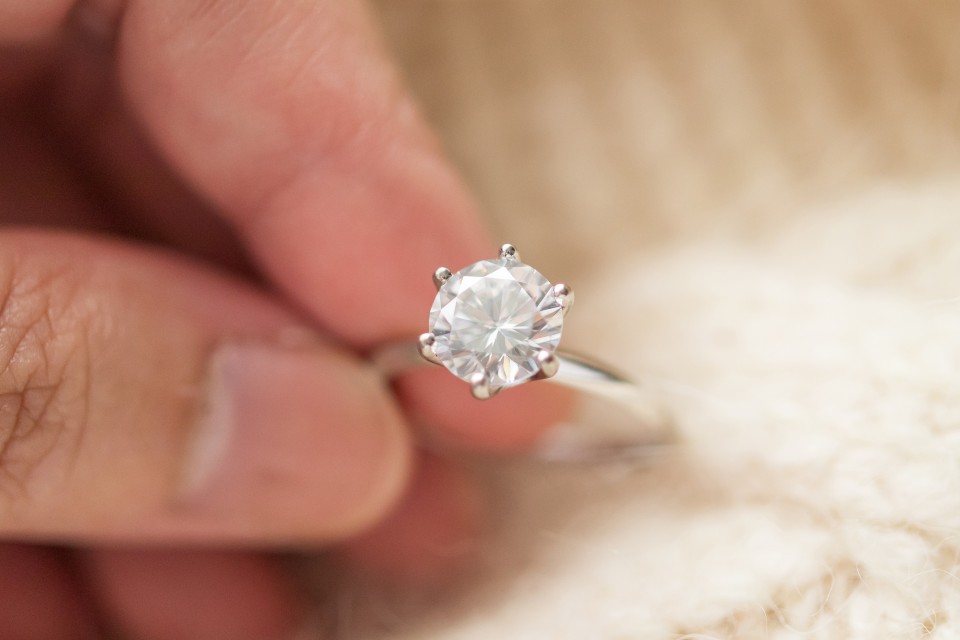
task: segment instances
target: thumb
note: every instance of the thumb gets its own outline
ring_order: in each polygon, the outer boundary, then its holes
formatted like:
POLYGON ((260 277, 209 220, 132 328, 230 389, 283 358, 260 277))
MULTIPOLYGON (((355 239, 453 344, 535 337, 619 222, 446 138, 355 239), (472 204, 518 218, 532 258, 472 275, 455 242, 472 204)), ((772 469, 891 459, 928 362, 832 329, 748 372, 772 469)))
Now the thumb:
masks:
POLYGON ((230 540, 273 543, 325 541, 349 535, 376 521, 403 491, 411 449, 405 428, 379 378, 351 356, 306 334, 283 308, 239 284, 177 260, 105 242, 55 235, 0 233, 0 291, 4 304, 0 317, 0 535, 40 539, 230 540))

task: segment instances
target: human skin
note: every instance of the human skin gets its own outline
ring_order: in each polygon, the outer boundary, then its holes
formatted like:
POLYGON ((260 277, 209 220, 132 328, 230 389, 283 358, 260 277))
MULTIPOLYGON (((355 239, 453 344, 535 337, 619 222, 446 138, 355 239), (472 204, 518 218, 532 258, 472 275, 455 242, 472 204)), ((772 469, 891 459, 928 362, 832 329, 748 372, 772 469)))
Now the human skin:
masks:
POLYGON ((362 358, 379 343, 420 333, 433 292, 429 276, 439 264, 457 268, 495 252, 473 203, 421 118, 380 45, 367 8, 354 1, 194 0, 148 1, 0 0, 0 356, 0 535, 0 594, 0 631, 0 638, 90 638, 109 628, 134 638, 287 638, 303 624, 305 602, 267 550, 330 547, 350 561, 401 579, 430 579, 436 559, 426 549, 468 535, 481 516, 476 489, 454 465, 416 453, 415 441, 429 428, 431 438, 478 450, 517 451, 530 444, 566 405, 542 385, 531 385, 462 411, 469 398, 464 385, 433 370, 392 389, 362 358), (45 542, 71 545, 69 562, 45 542))

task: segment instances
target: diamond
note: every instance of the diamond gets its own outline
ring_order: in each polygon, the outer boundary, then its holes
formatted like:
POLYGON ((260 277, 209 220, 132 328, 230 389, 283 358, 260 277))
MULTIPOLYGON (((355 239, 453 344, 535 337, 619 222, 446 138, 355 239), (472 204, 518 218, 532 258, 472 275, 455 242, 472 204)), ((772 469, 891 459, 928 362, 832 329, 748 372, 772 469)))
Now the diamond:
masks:
POLYGON ((454 375, 469 382, 477 373, 483 373, 492 388, 512 386, 532 378, 540 369, 537 356, 542 350, 553 354, 560 341, 563 318, 563 307, 550 282, 534 269, 510 255, 496 260, 486 260, 475 263, 452 275, 442 283, 430 312, 430 331, 435 337, 433 353, 454 375))

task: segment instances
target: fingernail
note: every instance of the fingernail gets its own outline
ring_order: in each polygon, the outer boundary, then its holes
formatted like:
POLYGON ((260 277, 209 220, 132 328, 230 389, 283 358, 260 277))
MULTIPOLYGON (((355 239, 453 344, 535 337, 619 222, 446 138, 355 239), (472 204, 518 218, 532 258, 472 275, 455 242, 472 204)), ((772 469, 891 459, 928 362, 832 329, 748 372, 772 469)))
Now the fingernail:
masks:
POLYGON ((405 428, 382 381, 367 366, 326 346, 296 347, 230 343, 220 347, 211 359, 207 403, 186 459, 184 503, 195 516, 243 537, 301 540, 338 539, 368 525, 391 506, 402 491, 410 462, 410 447, 405 428))

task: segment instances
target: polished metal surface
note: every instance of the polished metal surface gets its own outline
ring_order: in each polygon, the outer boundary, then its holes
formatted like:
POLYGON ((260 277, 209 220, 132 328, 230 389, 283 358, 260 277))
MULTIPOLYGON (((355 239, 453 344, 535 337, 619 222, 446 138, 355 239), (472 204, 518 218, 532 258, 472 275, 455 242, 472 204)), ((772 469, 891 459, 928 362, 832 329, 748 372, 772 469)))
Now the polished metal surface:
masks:
MULTIPOLYGON (((574 304, 574 289, 563 283, 552 285, 537 271, 521 263, 518 251, 513 244, 502 244, 497 258, 514 270, 510 277, 517 277, 516 269, 525 269, 528 279, 537 283, 521 293, 532 296, 520 313, 503 315, 510 304, 516 304, 514 290, 503 291, 497 287, 481 287, 471 293, 466 324, 469 332, 481 331, 481 340, 471 335, 474 345, 451 358, 449 353, 438 351, 440 335, 452 335, 453 325, 446 326, 437 333, 432 312, 430 331, 422 334, 414 341, 384 346, 372 355, 373 361, 389 379, 399 376, 408 370, 425 364, 444 365, 455 375, 468 382, 472 395, 479 400, 488 400, 508 388, 543 379, 583 393, 580 416, 549 431, 535 451, 540 457, 556 460, 592 460, 629 457, 648 453, 653 445, 661 445, 670 439, 671 430, 667 418, 646 388, 632 382, 611 368, 584 357, 557 349, 562 322, 552 329, 555 337, 551 342, 536 334, 536 317, 544 312, 544 299, 556 298, 549 303, 565 317, 574 304), (483 338, 483 330, 497 336, 506 326, 513 334, 526 325, 530 326, 531 336, 521 336, 510 349, 526 351, 520 359, 508 359, 494 345, 496 341, 483 338), (467 374, 457 359, 474 358, 469 364, 498 355, 504 359, 497 362, 497 367, 529 367, 523 379, 503 375, 500 369, 489 367, 467 374), (582 410, 596 404, 600 401, 600 411, 582 410), (550 287, 546 293, 540 287, 550 287), (488 298, 476 298, 485 293, 488 298)), ((460 283, 465 271, 454 274, 447 267, 438 267, 433 274, 433 282, 438 291, 437 301, 448 293, 449 281, 460 283)), ((490 275, 486 270, 469 275, 474 281, 490 275)), ((481 262, 466 268, 474 269, 481 262)))
MULTIPOLYGON (((653 453, 659 453, 673 440, 673 430, 668 416, 650 390, 611 368, 587 357, 562 351, 550 354, 555 374, 538 379, 583 393, 579 414, 548 431, 532 454, 543 459, 559 461, 599 461, 647 457, 653 453)), ((373 353, 370 360, 388 378, 396 378, 413 369, 429 366, 430 362, 421 355, 419 344, 415 341, 387 344, 373 353)), ((486 399, 499 393, 503 388, 491 389, 482 376, 471 382, 471 391, 476 398, 486 399)))

